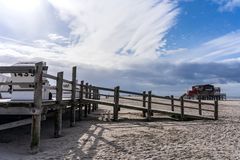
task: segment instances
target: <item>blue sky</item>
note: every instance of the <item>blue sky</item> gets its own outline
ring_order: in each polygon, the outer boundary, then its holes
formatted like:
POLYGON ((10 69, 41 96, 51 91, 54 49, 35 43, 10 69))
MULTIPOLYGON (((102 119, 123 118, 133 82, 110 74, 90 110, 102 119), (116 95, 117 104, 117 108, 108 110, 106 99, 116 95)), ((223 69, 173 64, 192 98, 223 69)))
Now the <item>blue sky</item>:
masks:
POLYGON ((145 90, 151 90, 162 95, 181 95, 192 85, 210 83, 221 87, 230 96, 239 96, 240 76, 240 0, 101 0, 6 0, 0 0, 0 65, 9 65, 21 61, 37 61, 42 60, 48 62, 50 74, 59 71, 65 71, 65 76, 70 77, 71 66, 78 65, 78 78, 86 80, 94 84, 112 87, 119 85, 124 89, 140 91, 145 90))

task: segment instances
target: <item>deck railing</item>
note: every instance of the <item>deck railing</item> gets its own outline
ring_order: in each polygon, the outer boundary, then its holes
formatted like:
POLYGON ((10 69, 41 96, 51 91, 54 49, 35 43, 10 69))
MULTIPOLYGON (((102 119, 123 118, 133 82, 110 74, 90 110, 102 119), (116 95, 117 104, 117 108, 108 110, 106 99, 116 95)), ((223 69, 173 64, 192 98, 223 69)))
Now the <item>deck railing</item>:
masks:
POLYGON ((77 83, 77 68, 73 66, 72 73, 72 79, 70 80, 64 79, 64 72, 58 72, 56 76, 42 72, 48 68, 41 62, 31 66, 25 67, 22 66, 0 67, 0 73, 29 73, 34 74, 34 82, 1 82, 0 85, 30 85, 34 87, 34 97, 31 103, 33 104, 31 111, 25 113, 32 116, 31 139, 31 149, 33 152, 37 152, 39 148, 41 121, 41 116, 44 112, 43 106, 53 105, 55 110, 54 137, 58 137, 61 135, 62 127, 62 115, 64 106, 69 105, 70 107, 70 125, 72 128, 75 124, 76 116, 76 111, 78 111, 78 120, 82 120, 83 113, 86 118, 88 114, 97 109, 99 104, 107 105, 113 107, 113 120, 118 121, 118 114, 121 108, 127 108, 142 111, 143 116, 149 121, 153 118, 153 113, 163 113, 173 115, 180 115, 180 119, 184 120, 189 115, 184 112, 187 110, 197 111, 198 116, 204 116, 203 112, 206 113, 213 113, 213 117, 216 121, 218 118, 218 100, 214 101, 214 103, 204 102, 200 100, 196 101, 182 99, 184 97, 174 98, 174 96, 165 97, 152 94, 152 91, 135 92, 123 90, 118 86, 111 88, 96 86, 83 82, 77 83), (43 78, 51 79, 56 81, 56 86, 49 86, 48 88, 57 92, 54 100, 43 100, 42 96, 43 82, 43 78), (65 91, 71 92, 71 98, 67 99, 63 97, 63 92, 65 91), (67 83, 71 85, 71 88, 64 88, 62 83, 67 83), (132 103, 135 102, 139 104, 135 105, 123 103, 122 100, 129 101, 128 103, 132 103), (167 107, 167 110, 162 110, 163 106, 167 107), (204 106, 210 106, 210 108, 204 108, 204 106), (105 93, 109 91, 109 95, 105 93), (84 113, 82 112, 84 107, 84 113), (40 112, 36 112, 37 109, 40 112))

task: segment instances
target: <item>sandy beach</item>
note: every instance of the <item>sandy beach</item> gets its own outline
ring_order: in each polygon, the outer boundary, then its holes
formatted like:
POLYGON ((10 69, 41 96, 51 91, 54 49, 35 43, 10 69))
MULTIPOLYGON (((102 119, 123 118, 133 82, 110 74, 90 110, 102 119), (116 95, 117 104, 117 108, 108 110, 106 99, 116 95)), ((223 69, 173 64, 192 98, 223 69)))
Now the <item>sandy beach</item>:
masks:
POLYGON ((240 159, 240 101, 223 101, 219 103, 219 121, 206 120, 186 121, 175 121, 165 116, 160 116, 152 122, 146 122, 140 112, 122 109, 120 113, 120 118, 119 122, 114 122, 108 121, 108 115, 103 114, 108 112, 109 107, 101 106, 99 110, 93 113, 87 118, 82 121, 77 122, 76 126, 72 128, 69 127, 69 121, 65 118, 63 126, 63 136, 59 138, 53 138, 53 120, 50 118, 42 123, 41 148, 40 152, 34 155, 29 154, 30 125, 24 126, 3 131, 0 132, 0 160, 49 160, 58 159, 63 160, 86 159, 157 159, 203 159, 201 160, 212 159, 218 160, 227 159, 240 159))

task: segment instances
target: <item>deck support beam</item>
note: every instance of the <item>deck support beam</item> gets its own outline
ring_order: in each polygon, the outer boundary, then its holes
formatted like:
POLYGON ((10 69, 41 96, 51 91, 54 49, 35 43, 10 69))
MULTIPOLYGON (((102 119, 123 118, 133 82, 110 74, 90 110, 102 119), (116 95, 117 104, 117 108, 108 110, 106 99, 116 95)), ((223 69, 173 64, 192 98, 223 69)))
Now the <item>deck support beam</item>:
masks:
POLYGON ((57 138, 61 136, 62 128, 62 94, 63 78, 63 72, 58 72, 57 76, 57 80, 56 97, 57 105, 57 109, 55 113, 54 124, 54 137, 57 138))
MULTIPOLYGON (((42 87, 43 79, 42 81, 43 68, 43 64, 42 62, 35 64, 35 69, 34 86, 34 107, 41 110, 42 104, 42 87)), ((40 143, 41 122, 41 112, 40 114, 32 116, 31 134, 31 143, 30 145, 31 153, 35 154, 36 153, 39 151, 40 143)))
POLYGON ((72 69, 72 88, 71 103, 71 107, 70 122, 70 127, 74 127, 75 126, 76 116, 76 71, 77 69, 75 65, 72 69))

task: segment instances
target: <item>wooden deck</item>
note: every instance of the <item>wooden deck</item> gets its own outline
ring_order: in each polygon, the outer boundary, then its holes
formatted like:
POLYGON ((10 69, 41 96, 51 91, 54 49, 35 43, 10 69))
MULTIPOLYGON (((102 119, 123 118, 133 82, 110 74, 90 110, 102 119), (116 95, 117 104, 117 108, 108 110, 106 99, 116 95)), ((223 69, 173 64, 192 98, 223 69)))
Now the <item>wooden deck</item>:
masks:
MULTIPOLYGON (((198 101, 184 100, 182 96, 180 99, 170 96, 167 97, 155 95, 150 91, 143 91, 142 93, 122 90, 121 91, 119 86, 113 88, 109 88, 90 85, 90 84, 83 81, 79 84, 77 84, 76 75, 77 68, 73 66, 72 73, 72 80, 67 80, 63 78, 63 72, 58 72, 56 76, 42 73, 44 68, 41 63, 37 63, 34 67, 0 67, 0 73, 34 73, 34 83, 30 82, 29 84, 34 85, 34 96, 33 100, 26 101, 18 100, 12 101, 8 99, 0 99, 0 115, 8 115, 10 116, 15 115, 19 116, 24 115, 28 115, 32 117, 31 119, 23 120, 17 122, 13 122, 0 126, 0 130, 31 123, 31 142, 30 147, 33 153, 38 152, 40 143, 41 121, 44 120, 49 112, 54 113, 54 137, 60 137, 62 130, 62 115, 65 110, 70 110, 70 126, 74 128, 76 120, 80 120, 84 117, 86 117, 92 112, 98 109, 98 105, 105 105, 113 108, 113 120, 117 122, 121 107, 126 109, 141 111, 143 116, 147 121, 154 120, 154 114, 157 113, 172 116, 180 120, 191 119, 209 119, 218 120, 218 101, 213 101, 213 103, 198 101), (56 82, 56 87, 49 87, 56 90, 56 97, 51 100, 42 100, 43 77, 57 81, 56 82), (68 90, 71 94, 71 98, 63 98, 63 92, 68 90), (71 84, 72 86, 71 90, 63 88, 63 82, 71 84), (122 103, 121 99, 129 102, 127 103, 122 103), (107 100, 102 97, 109 97, 112 98, 107 100), (191 109, 191 112, 185 112, 191 109), (77 92, 80 97, 77 97, 77 92), (191 106, 187 105, 191 104, 191 106), (125 96, 130 95, 132 96, 125 96)), ((0 83, 0 85, 18 85, 22 82, 14 83, 6 82, 8 83, 0 83)), ((26 85, 26 82, 22 83, 26 85)))

